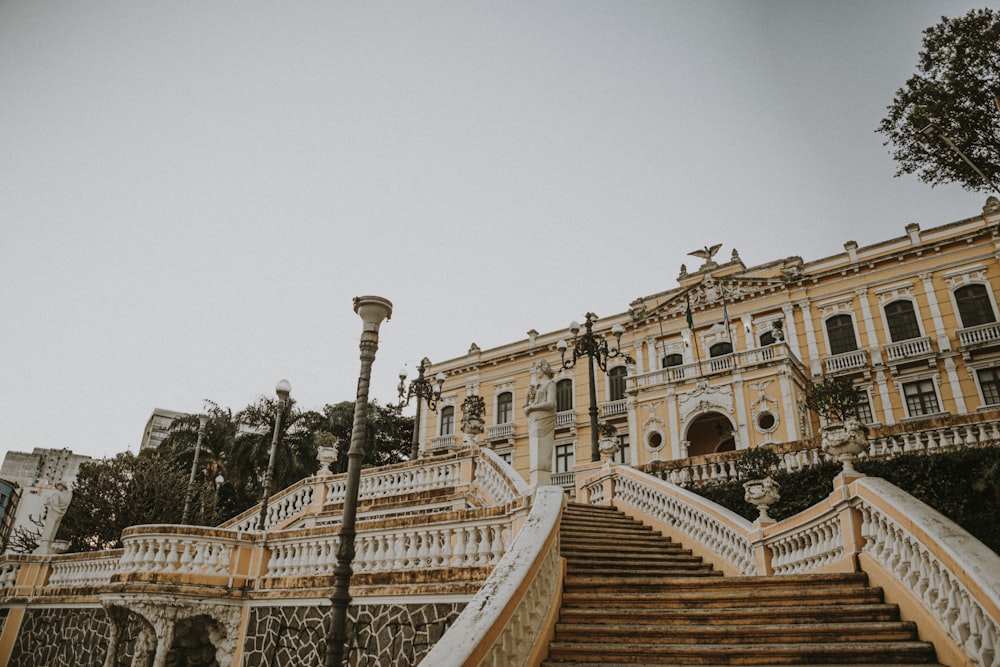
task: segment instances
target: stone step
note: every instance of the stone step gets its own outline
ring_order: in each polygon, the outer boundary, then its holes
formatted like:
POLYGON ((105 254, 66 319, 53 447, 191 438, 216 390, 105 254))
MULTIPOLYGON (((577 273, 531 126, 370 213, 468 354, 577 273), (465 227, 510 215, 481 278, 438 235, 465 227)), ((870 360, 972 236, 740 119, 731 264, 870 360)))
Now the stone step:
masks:
MULTIPOLYGON (((596 663, 603 667, 663 667, 674 663, 654 662, 616 662, 600 661, 599 663, 591 662, 565 661, 552 662, 546 661, 541 663, 541 667, 593 667, 596 663)), ((935 662, 924 662, 916 663, 908 662, 906 663, 892 663, 894 667, 946 667, 935 662)), ((872 665, 872 663, 854 663, 850 664, 840 663, 807 663, 812 667, 858 667, 865 664, 872 665)), ((790 663, 758 663, 756 667, 781 667, 790 663)), ((701 663, 699 667, 729 667, 729 664, 716 663, 712 664, 701 663)))
MULTIPOLYGON (((619 623, 632 624, 640 622, 646 625, 661 628, 677 625, 699 624, 709 626, 725 626, 759 621, 763 618, 758 609, 735 608, 693 609, 653 609, 567 608, 562 610, 560 621, 568 623, 586 623, 590 625, 614 625, 619 623)), ((840 605, 803 605, 767 609, 766 622, 785 624, 813 624, 817 619, 827 623, 847 622, 872 623, 899 620, 899 611, 896 605, 882 603, 878 604, 840 605)))
MULTIPOLYGON (((767 589, 756 591, 741 589, 732 590, 724 588, 716 589, 708 585, 701 590, 695 589, 677 592, 653 590, 627 591, 564 591, 563 605, 567 607, 591 607, 604 605, 615 608, 657 609, 698 608, 760 608, 762 614, 767 613, 764 608, 795 606, 806 604, 821 606, 844 604, 878 604, 883 601, 882 590, 873 588, 855 591, 844 591, 838 588, 816 587, 809 589, 767 589)), ((725 577, 719 579, 712 578, 710 582, 725 581, 725 577)))
POLYGON ((601 642, 611 645, 640 643, 651 644, 702 644, 813 643, 839 643, 856 641, 860 637, 869 642, 886 642, 913 641, 917 639, 915 623, 900 621, 888 621, 879 623, 846 622, 838 623, 825 623, 821 622, 780 624, 774 623, 736 624, 724 626, 686 625, 673 625, 666 634, 660 625, 627 623, 617 625, 562 622, 558 623, 556 632, 561 642, 601 642))
POLYGON ((839 663, 857 665, 937 664, 933 646, 925 642, 871 642, 862 639, 851 643, 818 643, 692 644, 670 644, 636 643, 613 645, 597 642, 567 642, 559 640, 551 642, 547 664, 560 665, 567 661, 604 665, 614 662, 629 664, 643 663, 669 665, 811 665, 826 663, 839 663))
POLYGON ((670 594, 692 591, 701 591, 708 587, 713 591, 741 592, 747 596, 755 596, 764 591, 796 591, 801 587, 835 589, 844 595, 852 591, 867 593, 875 590, 867 586, 867 578, 864 574, 832 575, 799 575, 764 577, 724 577, 707 581, 684 577, 675 579, 670 577, 648 576, 643 572, 614 572, 596 577, 592 569, 569 568, 565 580, 574 584, 582 584, 597 588, 616 588, 641 586, 649 592, 660 591, 670 594))
POLYGON ((642 569, 628 573, 623 572, 638 566, 628 561, 613 565, 600 563, 594 564, 574 564, 573 574, 568 574, 565 581, 567 585, 585 585, 589 582, 598 587, 611 590, 617 585, 640 585, 644 582, 659 584, 660 579, 684 576, 721 576, 722 572, 714 571, 711 565, 696 561, 666 561, 656 565, 640 564, 642 569))

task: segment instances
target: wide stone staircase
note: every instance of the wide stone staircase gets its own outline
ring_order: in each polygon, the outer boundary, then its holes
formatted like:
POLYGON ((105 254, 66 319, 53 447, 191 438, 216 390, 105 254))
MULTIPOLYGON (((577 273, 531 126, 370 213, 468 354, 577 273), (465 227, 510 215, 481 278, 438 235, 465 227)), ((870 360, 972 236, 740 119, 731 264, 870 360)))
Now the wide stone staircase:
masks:
POLYGON ((881 589, 869 587, 865 574, 806 575, 771 577, 724 577, 678 544, 612 508, 569 503, 560 526, 561 554, 567 561, 563 603, 545 667, 641 665, 937 665, 933 644, 919 641, 915 624, 900 621, 897 607, 884 603, 881 589))

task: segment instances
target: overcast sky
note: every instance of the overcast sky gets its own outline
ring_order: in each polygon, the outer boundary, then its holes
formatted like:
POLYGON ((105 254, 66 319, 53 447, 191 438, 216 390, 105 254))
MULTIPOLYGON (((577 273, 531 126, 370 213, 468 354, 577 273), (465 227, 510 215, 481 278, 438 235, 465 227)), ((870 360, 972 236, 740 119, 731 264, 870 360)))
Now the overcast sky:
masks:
POLYGON ((635 297, 673 288, 687 251, 722 242, 721 258, 736 248, 748 266, 795 254, 809 260, 837 253, 849 239, 864 245, 900 235, 909 222, 927 228, 979 214, 986 196, 898 177, 876 127, 895 91, 913 73, 924 27, 989 3, 904 0, 879 2, 696 1, 680 2, 202 2, 6 0, 0 7, 0 452, 63 447, 98 458, 137 447, 153 407, 196 412, 206 397, 237 411, 286 377, 303 409, 354 398, 361 322, 352 311, 352 296, 374 293, 392 300, 395 313, 383 327, 371 397, 393 401, 399 368, 425 356, 440 361, 464 354, 473 340, 484 349, 524 338, 527 330, 552 331, 592 310, 602 316, 622 312, 635 297))

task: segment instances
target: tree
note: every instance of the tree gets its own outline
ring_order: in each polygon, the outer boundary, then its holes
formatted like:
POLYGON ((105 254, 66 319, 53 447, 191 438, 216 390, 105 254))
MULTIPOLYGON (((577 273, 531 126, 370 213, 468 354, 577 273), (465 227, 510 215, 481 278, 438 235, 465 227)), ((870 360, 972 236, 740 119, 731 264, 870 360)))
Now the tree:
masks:
MULTIPOLYGON (((363 465, 371 467, 383 466, 408 460, 413 430, 413 418, 402 416, 396 408, 380 405, 374 400, 369 403, 366 425, 366 438, 363 465)), ((332 465, 332 473, 346 472, 353 425, 355 401, 346 401, 324 407, 321 414, 312 412, 307 427, 323 441, 330 443, 336 442, 339 457, 332 465)))
POLYGON ((1000 179, 1000 14, 990 9, 978 9, 954 19, 943 17, 940 23, 925 30, 917 71, 896 94, 877 130, 887 138, 885 145, 892 147, 892 155, 898 166, 896 175, 915 173, 923 181, 932 185, 955 182, 972 191, 995 190, 995 185, 1000 179), (959 155, 959 150, 984 174, 985 180, 959 155))
MULTIPOLYGON (((213 401, 206 400, 204 415, 207 419, 195 480, 195 489, 192 497, 193 517, 196 523, 204 525, 215 525, 247 509, 238 500, 242 495, 236 485, 243 476, 233 469, 231 463, 239 426, 230 409, 221 407, 213 401), (217 487, 214 481, 221 474, 224 482, 217 487)), ((190 415, 174 420, 167 435, 155 451, 156 455, 167 459, 190 473, 200 426, 200 415, 190 415)))
POLYGON ((810 385, 806 393, 805 404, 808 409, 814 412, 828 422, 841 422, 851 417, 857 417, 859 404, 863 399, 863 395, 850 378, 845 376, 831 376, 810 385))
POLYGON ((122 546, 121 533, 127 527, 140 524, 179 523, 182 513, 187 477, 181 467, 163 457, 144 453, 138 456, 126 451, 111 458, 82 464, 74 485, 72 501, 69 505, 60 525, 57 538, 70 540, 70 552, 118 548, 122 546))
MULTIPOLYGON (((240 429, 231 451, 227 468, 231 477, 233 490, 238 494, 234 502, 247 508, 252 507, 263 496, 263 487, 274 430, 277 400, 261 396, 257 401, 240 411, 236 416, 240 429)), ((304 412, 296 408, 294 399, 285 402, 282 414, 280 434, 275 460, 272 488, 277 491, 315 473, 318 465, 314 435, 308 424, 316 419, 312 411, 304 412)))

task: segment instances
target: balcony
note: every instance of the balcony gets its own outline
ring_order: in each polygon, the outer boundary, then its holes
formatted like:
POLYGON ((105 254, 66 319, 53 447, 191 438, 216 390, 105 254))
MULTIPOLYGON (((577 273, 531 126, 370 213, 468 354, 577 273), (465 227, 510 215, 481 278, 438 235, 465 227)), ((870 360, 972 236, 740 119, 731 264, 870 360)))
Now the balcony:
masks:
POLYGON ((621 399, 619 400, 613 401, 600 404, 600 416, 603 418, 619 415, 624 415, 627 411, 627 399, 621 399))
POLYGON ((934 354, 931 344, 930 337, 917 338, 911 339, 889 344, 883 347, 883 357, 887 363, 896 363, 904 361, 922 358, 934 354))
POLYGON ((693 363, 670 367, 632 376, 626 378, 627 391, 633 392, 669 384, 681 383, 701 377, 734 372, 738 369, 747 369, 776 364, 784 365, 790 364, 801 370, 803 365, 785 343, 778 343, 769 346, 708 359, 693 363))
POLYGON ((824 365, 824 372, 828 374, 837 374, 855 371, 865 368, 869 366, 868 355, 867 350, 856 350, 849 352, 840 354, 825 358, 823 361, 824 365))
POLYGON ((967 358, 972 351, 1000 346, 1000 323, 996 322, 958 330, 960 349, 965 357, 967 358))
POLYGON ((563 427, 575 425, 575 411, 571 410, 556 413, 556 427, 563 427))
POLYGON ((513 438, 515 430, 513 422, 487 426, 487 440, 498 440, 502 439, 513 438))

